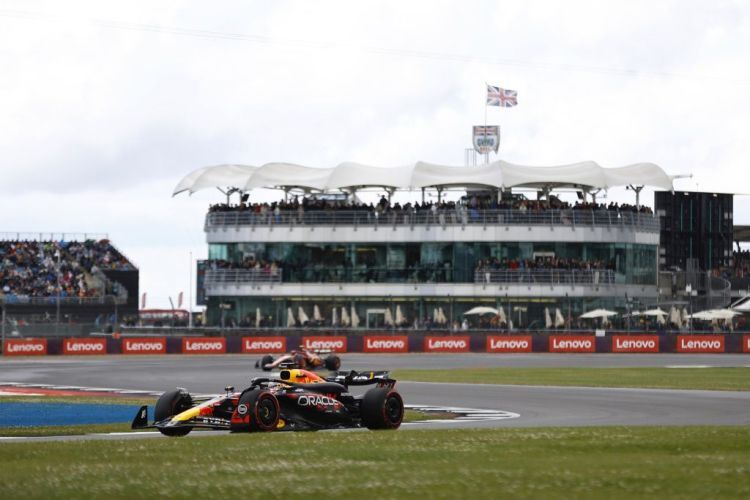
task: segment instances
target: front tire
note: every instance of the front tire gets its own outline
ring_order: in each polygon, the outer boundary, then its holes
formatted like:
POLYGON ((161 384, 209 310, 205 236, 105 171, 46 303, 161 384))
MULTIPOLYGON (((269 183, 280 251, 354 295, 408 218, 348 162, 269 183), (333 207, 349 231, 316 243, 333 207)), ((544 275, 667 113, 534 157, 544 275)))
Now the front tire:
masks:
POLYGON ((270 355, 266 355, 262 357, 260 362, 260 366, 263 371, 269 371, 272 369, 269 367, 266 365, 270 365, 274 360, 273 356, 270 355))
POLYGON ((375 388, 366 392, 362 400, 360 410, 362 421, 362 425, 372 430, 379 429, 396 429, 400 426, 403 419, 404 411, 403 399, 397 391, 392 388, 386 387, 381 388, 375 388))
MULTIPOLYGON (((192 407, 193 405, 192 399, 189 393, 183 389, 177 389, 166 392, 159 397, 155 406, 155 421, 159 422, 172 417, 192 407)), ((159 431, 164 435, 172 437, 186 436, 192 429, 189 427, 178 427, 174 428, 159 428, 159 431)))
POLYGON ((331 371, 337 371, 341 365, 341 361, 338 355, 330 355, 325 358, 325 368, 331 371))

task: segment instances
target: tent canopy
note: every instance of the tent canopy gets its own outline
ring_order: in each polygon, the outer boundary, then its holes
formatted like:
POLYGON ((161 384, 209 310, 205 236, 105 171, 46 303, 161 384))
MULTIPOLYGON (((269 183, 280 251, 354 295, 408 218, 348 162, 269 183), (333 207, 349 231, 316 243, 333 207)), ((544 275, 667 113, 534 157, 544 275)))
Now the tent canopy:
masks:
POLYGON ((581 319, 588 319, 605 318, 611 316, 617 315, 617 312, 611 311, 604 309, 596 309, 585 313, 580 316, 581 319))
POLYGON ((674 177, 666 174, 662 168, 652 163, 641 163, 615 168, 604 168, 592 160, 562 166, 538 167, 517 165, 499 160, 488 164, 470 167, 441 165, 419 161, 413 164, 399 167, 380 167, 350 162, 341 163, 335 167, 321 168, 281 162, 268 163, 261 166, 227 164, 203 167, 188 174, 174 187, 173 196, 185 191, 192 193, 202 189, 217 187, 222 188, 231 187, 246 191, 258 188, 298 188, 322 191, 368 187, 388 187, 396 189, 418 189, 422 188, 459 186, 463 187, 480 186, 495 188, 529 187, 540 188, 570 187, 584 189, 606 189, 617 186, 644 185, 671 190, 674 177))

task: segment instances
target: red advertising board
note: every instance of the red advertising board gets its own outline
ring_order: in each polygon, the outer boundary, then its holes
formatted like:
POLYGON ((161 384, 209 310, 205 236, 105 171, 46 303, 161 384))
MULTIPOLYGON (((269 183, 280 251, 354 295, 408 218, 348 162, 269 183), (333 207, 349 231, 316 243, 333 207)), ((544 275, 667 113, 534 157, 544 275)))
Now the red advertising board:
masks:
POLYGON ((469 336, 428 336, 424 338, 424 352, 469 352, 470 348, 470 340, 469 336))
POLYGON ((372 353, 405 353, 409 351, 409 344, 407 336, 365 336, 363 340, 363 352, 372 353))
POLYGON ((725 353, 725 339, 723 335, 678 335, 676 348, 677 352, 684 353, 725 353))
POLYGON ((67 338, 63 340, 63 346, 62 353, 66 355, 107 354, 106 340, 102 338, 67 338))
POLYGON ((612 335, 612 353, 659 353, 659 337, 656 335, 612 335))
POLYGON ((122 354, 166 354, 166 337, 149 337, 147 338, 124 338, 122 341, 122 354))
POLYGON ((591 335, 554 335, 549 337, 549 352, 584 353, 592 353, 596 352, 596 344, 595 337, 591 335))
POLYGON ((305 349, 312 350, 321 350, 339 352, 347 352, 347 338, 344 336, 306 336, 302 338, 302 345, 305 349))
POLYGON ((12 356, 43 355, 47 354, 47 339, 31 339, 9 339, 5 340, 4 353, 7 356, 12 356))
POLYGON ((486 347, 486 351, 490 353, 525 353, 532 352, 532 338, 529 334, 525 336, 487 336, 486 347))
POLYGON ((222 354, 226 353, 226 339, 222 337, 207 337, 203 338, 197 337, 182 338, 182 354, 222 354))
POLYGON ((286 353, 286 337, 280 336, 276 336, 274 337, 243 337, 242 342, 242 352, 251 354, 272 353, 286 353))
POLYGON ((744 335, 743 337, 742 348, 742 352, 746 353, 750 353, 750 335, 744 335))

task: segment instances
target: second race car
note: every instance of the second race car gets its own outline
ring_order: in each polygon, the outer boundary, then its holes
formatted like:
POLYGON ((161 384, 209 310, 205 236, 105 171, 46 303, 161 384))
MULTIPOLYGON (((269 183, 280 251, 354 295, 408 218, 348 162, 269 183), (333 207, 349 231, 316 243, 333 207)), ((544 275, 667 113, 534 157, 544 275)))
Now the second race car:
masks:
POLYGON ((297 350, 293 350, 289 353, 275 358, 270 355, 263 356, 260 360, 255 363, 255 368, 260 368, 265 371, 269 371, 279 368, 294 368, 312 370, 323 368, 333 371, 337 371, 341 365, 341 360, 339 356, 329 351, 317 351, 305 349, 302 345, 297 350))

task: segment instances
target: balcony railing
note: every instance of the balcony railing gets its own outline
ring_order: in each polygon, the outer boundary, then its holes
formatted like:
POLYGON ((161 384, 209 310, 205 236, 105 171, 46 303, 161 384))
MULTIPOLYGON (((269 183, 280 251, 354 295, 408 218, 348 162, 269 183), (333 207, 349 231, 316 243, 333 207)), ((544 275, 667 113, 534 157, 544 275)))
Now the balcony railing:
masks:
POLYGON ((607 269, 583 270, 537 269, 516 269, 514 270, 476 270, 475 275, 475 283, 500 284, 543 284, 598 285, 610 285, 615 283, 615 271, 607 269))
MULTIPOLYGON (((232 284, 236 285, 262 283, 368 283, 460 283, 471 282, 471 278, 465 281, 456 276, 451 268, 439 266, 422 266, 413 268, 394 268, 374 267, 358 269, 354 268, 317 268, 311 267, 292 271, 288 270, 285 276, 282 269, 275 270, 241 269, 222 269, 210 270, 206 272, 205 282, 207 286, 232 284)), ((615 270, 516 269, 514 270, 476 270, 473 274, 473 283, 498 284, 536 284, 603 285, 615 283, 615 270)))
POLYGON ((30 306, 55 305, 59 302, 62 305, 105 305, 116 304, 121 305, 127 303, 127 295, 106 295, 89 297, 63 296, 58 297, 57 295, 45 296, 35 296, 8 294, 0 294, 0 303, 9 305, 30 306))
POLYGON ((627 211, 570 209, 558 210, 521 210, 515 209, 501 210, 451 209, 452 210, 420 211, 393 210, 383 213, 369 210, 291 211, 270 212, 264 214, 246 211, 208 212, 205 222, 206 228, 252 226, 266 227, 273 226, 417 226, 436 225, 440 226, 459 225, 512 225, 583 226, 628 227, 657 233, 660 229, 660 222, 658 217, 654 215, 627 211))

